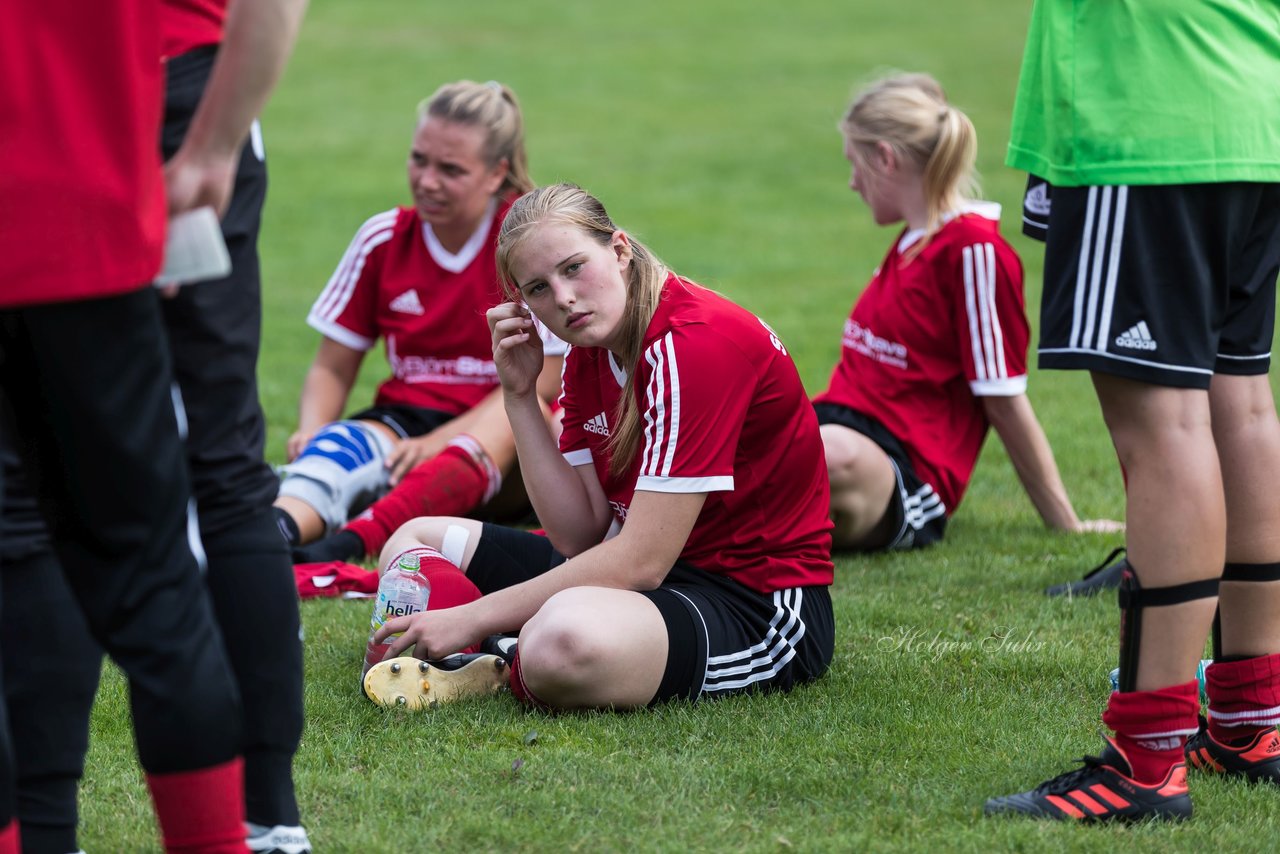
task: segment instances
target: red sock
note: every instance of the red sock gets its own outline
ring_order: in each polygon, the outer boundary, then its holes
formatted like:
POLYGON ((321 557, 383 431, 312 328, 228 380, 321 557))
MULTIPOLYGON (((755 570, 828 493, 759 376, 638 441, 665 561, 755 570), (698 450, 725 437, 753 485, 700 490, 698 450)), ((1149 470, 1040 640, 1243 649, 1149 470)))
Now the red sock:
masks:
POLYGON ((247 853, 244 816, 243 761, 238 757, 224 764, 188 771, 145 775, 159 822, 166 851, 216 854, 247 853))
POLYGON ((518 648, 513 660, 509 677, 512 695, 518 700, 535 708, 545 711, 550 711, 551 707, 536 696, 529 688, 525 682, 522 674, 520 654, 518 648))
POLYGON ((412 519, 424 516, 456 516, 463 515, 481 504, 491 490, 494 472, 487 468, 474 452, 479 449, 479 457, 488 460, 471 437, 460 437, 452 442, 438 455, 412 469, 391 491, 344 527, 360 536, 369 555, 377 555, 390 537, 399 527, 412 519))
POLYGON ((1257 733, 1280 723, 1280 654, 1272 654, 1239 661, 1215 662, 1206 669, 1206 687, 1209 699, 1209 732, 1214 739, 1225 744, 1240 744, 1252 739, 1257 733))
MULTIPOLYGON (((427 610, 440 610, 470 603, 481 598, 483 594, 459 568, 448 560, 437 550, 428 546, 417 546, 393 556, 387 565, 394 566, 402 554, 413 554, 418 556, 420 563, 420 571, 430 584, 427 610)), ((466 653, 479 651, 475 645, 461 650, 466 653)))
POLYGON ((0 828, 0 854, 20 854, 20 832, 18 820, 14 818, 2 828, 0 828))
POLYGON ((1146 785, 1163 781, 1173 766, 1183 761, 1183 747, 1187 738, 1198 730, 1199 696, 1198 682, 1194 679, 1189 682, 1152 691, 1112 692, 1102 719, 1105 725, 1115 731, 1117 744, 1129 760, 1133 779, 1146 785))

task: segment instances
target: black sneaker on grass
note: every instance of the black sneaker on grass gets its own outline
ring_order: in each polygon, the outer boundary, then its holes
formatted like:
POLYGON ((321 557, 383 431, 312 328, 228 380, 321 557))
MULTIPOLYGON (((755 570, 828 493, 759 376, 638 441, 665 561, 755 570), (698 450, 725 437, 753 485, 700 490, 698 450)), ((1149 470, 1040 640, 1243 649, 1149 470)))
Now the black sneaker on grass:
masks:
POLYGON ((1243 777, 1251 782, 1270 782, 1280 784, 1280 734, 1274 726, 1260 732, 1245 744, 1237 746, 1223 744, 1212 737, 1203 718, 1199 732, 1188 740, 1185 751, 1188 766, 1202 772, 1243 777))
POLYGON ((1055 777, 1030 791, 989 799, 983 808, 986 815, 1024 815, 1036 818, 1058 820, 1102 821, 1180 820, 1190 818, 1192 807, 1186 784, 1186 765, 1180 762, 1172 768, 1164 780, 1155 785, 1146 785, 1133 780, 1130 763, 1112 739, 1108 738, 1101 755, 1083 757, 1083 767, 1055 777))
POLYGON ((1046 588, 1045 595, 1052 597, 1066 596, 1077 597, 1093 596, 1103 591, 1119 588, 1123 573, 1128 564, 1124 557, 1126 550, 1123 546, 1115 549, 1097 566, 1092 569, 1080 580, 1060 583, 1046 588))

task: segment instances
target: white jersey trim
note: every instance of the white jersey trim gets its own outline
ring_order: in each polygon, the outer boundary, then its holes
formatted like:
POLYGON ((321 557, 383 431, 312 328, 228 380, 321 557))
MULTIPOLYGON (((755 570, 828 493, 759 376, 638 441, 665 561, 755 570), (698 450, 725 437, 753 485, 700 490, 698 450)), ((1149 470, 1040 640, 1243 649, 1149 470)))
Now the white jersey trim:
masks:
POLYGON ((963 247, 962 266, 966 311, 969 324, 970 342, 977 381, 1005 379, 1008 374, 1004 350, 1004 338, 996 303, 996 268, 994 246, 990 241, 963 247))
POLYGON ((497 199, 490 199, 485 211, 481 224, 457 253, 451 253, 442 245, 427 222, 422 223, 422 233, 428 251, 439 266, 452 273, 460 273, 472 263, 486 244, 497 205, 497 199))
POLYGON ((335 322, 328 321, 313 313, 307 320, 308 325, 320 332, 324 336, 352 349, 363 352, 372 349, 376 341, 357 334, 335 322))
POLYGON ((976 380, 969 383, 971 392, 976 396, 1010 397, 1023 394, 1027 391, 1028 378, 1025 374, 1020 376, 993 380, 976 380))
POLYGON ((593 456, 590 449, 579 449, 563 453, 562 456, 570 465, 575 467, 585 465, 589 465, 593 463, 593 456))
POLYGON ((678 477, 659 477, 642 475, 637 478, 635 490, 665 493, 692 493, 730 491, 734 490, 734 478, 730 476, 678 477))
POLYGON ((320 329, 311 319, 324 323, 334 323, 342 314, 354 293, 364 266, 370 253, 376 248, 392 238, 399 213, 398 209, 392 209, 369 218, 360 228, 342 258, 326 286, 314 304, 308 317, 308 324, 320 329))
POLYGON ((681 405, 679 373, 672 333, 669 332, 646 349, 644 357, 652 372, 646 387, 646 408, 644 414, 644 446, 641 458, 640 477, 669 478, 680 433, 681 405), (669 389, 670 395, 669 404, 667 398, 669 389))

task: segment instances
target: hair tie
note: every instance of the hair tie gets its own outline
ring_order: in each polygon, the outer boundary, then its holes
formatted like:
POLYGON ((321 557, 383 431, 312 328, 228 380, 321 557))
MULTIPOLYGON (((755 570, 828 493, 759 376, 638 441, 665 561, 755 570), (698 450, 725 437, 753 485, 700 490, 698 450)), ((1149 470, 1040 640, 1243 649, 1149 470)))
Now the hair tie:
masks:
POLYGON ((502 85, 498 81, 492 80, 488 80, 484 85, 489 88, 500 93, 501 95, 503 89, 502 85))

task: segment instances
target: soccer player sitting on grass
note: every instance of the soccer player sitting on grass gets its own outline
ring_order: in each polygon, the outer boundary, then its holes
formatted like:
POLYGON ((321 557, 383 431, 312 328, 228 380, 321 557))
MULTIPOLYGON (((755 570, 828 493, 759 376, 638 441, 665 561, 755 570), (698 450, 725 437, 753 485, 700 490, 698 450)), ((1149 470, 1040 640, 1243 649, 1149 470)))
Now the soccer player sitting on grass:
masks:
POLYGON ((866 202, 877 224, 906 223, 844 325, 842 358, 826 391, 815 399, 831 484, 830 510, 835 548, 874 550, 920 547, 938 541, 966 489, 989 426, 995 428, 1029 497, 1048 526, 1059 530, 1108 532, 1123 529, 1119 521, 1078 519, 1063 485, 1050 446, 1026 395, 1028 334, 1020 260, 998 232, 999 205, 970 202, 976 146, 975 130, 965 114, 948 103, 937 81, 921 73, 885 78, 858 94, 841 125, 847 159, 854 165, 850 185, 866 202))
MULTIPOLYGON (((514 441, 504 412, 483 314, 503 299, 493 256, 497 230, 513 200, 534 186, 528 174, 521 113, 513 92, 500 84, 462 81, 445 85, 420 106, 407 167, 414 205, 377 214, 362 226, 307 319, 324 336, 303 388, 298 429, 288 440, 286 473, 276 502, 277 520, 286 539, 295 547, 329 533, 333 535, 294 552, 295 562, 338 560, 377 554, 387 537, 406 521, 425 514, 466 514, 492 499, 516 463, 514 441), (382 337, 393 374, 380 386, 373 406, 339 420, 365 354, 382 337), (338 533, 350 515, 382 497, 338 533)), ((539 399, 550 403, 558 394, 564 343, 549 338, 539 380, 539 399)))
MULTIPOLYGON (((529 494, 547 537, 459 518, 421 518, 404 527, 383 550, 385 567, 403 550, 439 548, 461 571, 438 557, 434 565, 467 577, 484 595, 467 604, 389 620, 378 639, 403 631, 390 647, 391 657, 413 645, 418 658, 439 659, 502 632, 521 632, 510 675, 513 694, 531 704, 556 708, 639 707, 662 701, 756 690, 784 690, 825 673, 834 652, 827 480, 816 421, 788 350, 763 321, 724 298, 669 271, 644 245, 614 225, 598 200, 574 185, 560 184, 533 191, 514 204, 499 235, 498 260, 511 300, 489 311, 495 359, 529 494), (535 392, 544 352, 533 317, 572 345, 564 367, 563 431, 557 444, 545 423, 535 392)), ((423 680, 374 680, 380 671, 403 666, 403 660, 378 663, 370 672, 376 702, 421 699, 423 680)))

